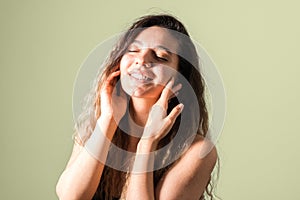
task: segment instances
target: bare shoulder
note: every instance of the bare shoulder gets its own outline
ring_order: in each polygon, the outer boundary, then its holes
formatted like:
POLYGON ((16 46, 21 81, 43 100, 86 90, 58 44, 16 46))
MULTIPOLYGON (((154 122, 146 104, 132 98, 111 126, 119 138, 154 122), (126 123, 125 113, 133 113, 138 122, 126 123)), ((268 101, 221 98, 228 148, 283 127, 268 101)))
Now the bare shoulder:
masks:
POLYGON ((218 157, 216 148, 214 144, 209 140, 197 134, 193 142, 190 147, 187 151, 183 156, 184 157, 188 157, 190 156, 194 158, 197 158, 203 161, 204 159, 205 161, 206 162, 202 164, 215 165, 217 158, 218 157))
POLYGON ((156 195, 157 199, 199 199, 203 193, 209 181, 217 159, 217 151, 214 145, 208 140, 200 136, 196 136, 193 142, 187 151, 182 155, 180 159, 176 161, 170 169, 165 173, 163 177, 160 181, 156 188, 156 195))
MULTIPOLYGON (((209 140, 203 137, 204 136, 197 135, 189 148, 174 165, 174 167, 178 166, 183 167, 181 166, 185 166, 191 169, 195 176, 199 174, 203 177, 205 176, 205 175, 210 177, 211 172, 212 172, 215 165, 218 157, 216 148, 214 144, 209 140)), ((190 172, 185 172, 188 173, 190 172)))

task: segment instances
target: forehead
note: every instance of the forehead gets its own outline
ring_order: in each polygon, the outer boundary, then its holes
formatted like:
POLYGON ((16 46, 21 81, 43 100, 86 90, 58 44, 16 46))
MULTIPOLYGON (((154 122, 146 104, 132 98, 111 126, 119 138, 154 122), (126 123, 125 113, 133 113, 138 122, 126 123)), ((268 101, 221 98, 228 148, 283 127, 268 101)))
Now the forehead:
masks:
POLYGON ((178 47, 179 45, 177 39, 172 35, 168 29, 159 27, 155 26, 144 29, 134 40, 142 44, 144 48, 164 48, 173 53, 177 53, 178 47))

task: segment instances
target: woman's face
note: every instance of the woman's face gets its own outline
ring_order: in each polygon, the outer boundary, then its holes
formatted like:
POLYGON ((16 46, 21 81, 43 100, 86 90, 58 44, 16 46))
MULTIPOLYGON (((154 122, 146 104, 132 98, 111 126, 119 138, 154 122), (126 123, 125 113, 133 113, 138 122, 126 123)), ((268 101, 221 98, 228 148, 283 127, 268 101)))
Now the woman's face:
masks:
POLYGON ((120 62, 121 82, 124 91, 131 96, 147 98, 158 98, 162 90, 166 84, 172 77, 176 76, 176 72, 178 68, 178 57, 176 53, 178 49, 178 41, 170 34, 168 30, 157 26, 153 26, 145 29, 141 32, 129 46, 126 53, 123 56, 120 62))

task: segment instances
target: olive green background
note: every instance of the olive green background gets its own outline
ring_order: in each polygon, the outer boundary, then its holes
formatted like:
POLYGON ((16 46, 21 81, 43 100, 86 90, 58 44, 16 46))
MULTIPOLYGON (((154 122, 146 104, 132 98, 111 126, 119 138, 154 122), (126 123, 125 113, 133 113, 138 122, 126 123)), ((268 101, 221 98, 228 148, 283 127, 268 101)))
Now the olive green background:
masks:
POLYGON ((166 12, 174 15, 183 21, 193 38, 203 45, 217 65, 225 85, 227 97, 227 114, 224 128, 217 145, 221 162, 221 172, 216 193, 225 200, 248 200, 259 199, 263 200, 300 199, 299 189, 300 185, 300 155, 299 150, 300 130, 299 126, 300 112, 300 86, 298 78, 300 74, 300 38, 299 14, 300 2, 289 0, 283 1, 261 0, 241 0, 157 1, 97 1, 32 1, 0 1, 0 19, 1 23, 0 42, 0 84, 0 125, 0 199, 57 199, 55 192, 55 185, 71 153, 73 120, 72 115, 72 97, 73 83, 80 65, 95 46, 109 37, 124 30, 138 17, 144 14, 166 12))

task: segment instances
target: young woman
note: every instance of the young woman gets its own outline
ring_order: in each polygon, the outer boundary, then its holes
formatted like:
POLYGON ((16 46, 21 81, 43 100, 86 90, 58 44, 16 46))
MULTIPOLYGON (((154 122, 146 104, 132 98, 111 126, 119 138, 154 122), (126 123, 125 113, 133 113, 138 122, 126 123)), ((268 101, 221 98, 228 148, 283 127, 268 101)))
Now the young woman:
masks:
POLYGON ((199 71, 199 59, 195 48, 183 24, 171 15, 148 15, 137 20, 120 39, 105 64, 105 68, 98 77, 95 88, 90 97, 89 107, 82 115, 77 124, 73 152, 69 161, 57 184, 57 194, 60 199, 139 199, 143 200, 152 199, 203 199, 207 196, 213 198, 210 187, 211 173, 215 165, 217 158, 216 150, 210 142, 205 139, 208 129, 208 114, 205 101, 204 82, 199 71), (208 146, 212 148, 203 155, 203 149, 208 146), (113 151, 112 148, 121 150, 113 151))

